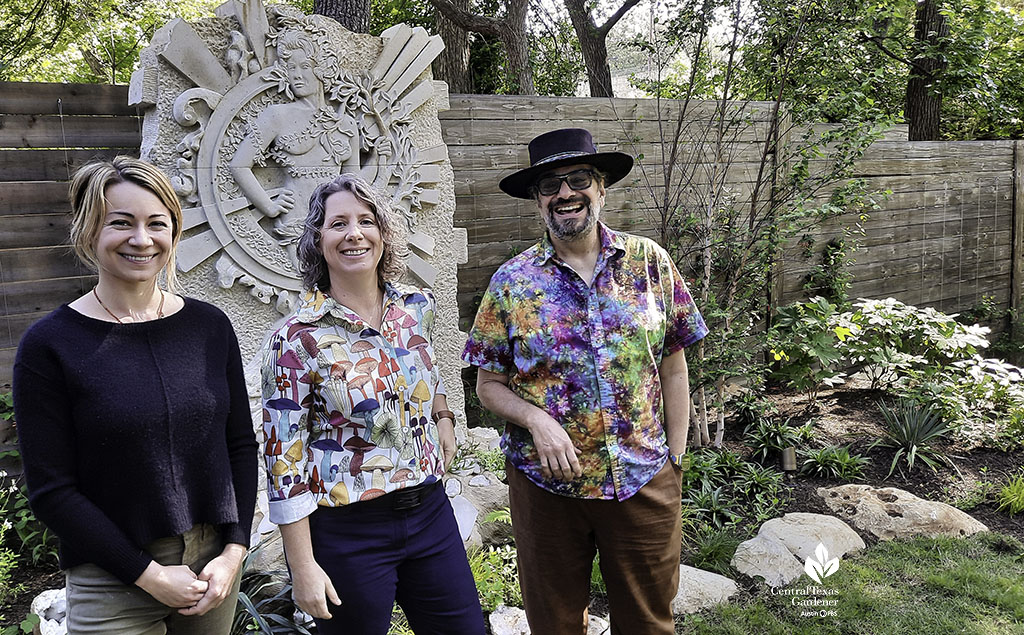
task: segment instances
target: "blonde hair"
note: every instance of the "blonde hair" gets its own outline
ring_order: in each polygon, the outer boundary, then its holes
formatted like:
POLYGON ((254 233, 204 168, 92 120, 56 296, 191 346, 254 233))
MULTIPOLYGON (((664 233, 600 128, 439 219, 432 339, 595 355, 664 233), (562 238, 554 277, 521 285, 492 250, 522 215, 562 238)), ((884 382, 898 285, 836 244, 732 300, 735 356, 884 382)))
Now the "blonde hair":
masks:
POLYGON ((169 211, 172 223, 172 244, 168 260, 164 270, 165 284, 168 290, 173 292, 176 286, 175 265, 175 252, 182 233, 182 214, 180 202, 167 176, 155 166, 142 160, 127 156, 117 156, 111 161, 99 161, 86 164, 77 170, 70 183, 69 196, 72 209, 70 232, 71 245, 82 262, 94 270, 98 270, 98 262, 95 245, 107 213, 106 188, 117 183, 129 182, 152 192, 169 211))

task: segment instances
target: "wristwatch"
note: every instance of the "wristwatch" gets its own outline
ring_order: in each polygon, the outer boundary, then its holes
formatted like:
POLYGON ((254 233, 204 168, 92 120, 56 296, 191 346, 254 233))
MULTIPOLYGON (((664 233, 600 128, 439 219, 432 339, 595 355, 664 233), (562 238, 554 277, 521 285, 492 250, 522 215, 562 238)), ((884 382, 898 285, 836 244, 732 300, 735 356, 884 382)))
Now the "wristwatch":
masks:
POLYGON ((449 410, 440 410, 432 413, 432 421, 436 424, 443 418, 450 418, 454 426, 456 419, 455 414, 449 410))
POLYGON ((683 453, 669 455, 669 459, 672 464, 681 471, 685 472, 689 470, 691 466, 691 456, 685 452, 683 453))

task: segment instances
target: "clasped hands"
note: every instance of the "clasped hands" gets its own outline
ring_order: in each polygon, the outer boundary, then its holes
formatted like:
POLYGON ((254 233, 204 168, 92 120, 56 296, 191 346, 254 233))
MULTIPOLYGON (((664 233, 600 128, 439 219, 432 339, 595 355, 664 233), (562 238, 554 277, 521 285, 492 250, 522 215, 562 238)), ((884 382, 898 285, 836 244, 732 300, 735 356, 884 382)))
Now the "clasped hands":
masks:
POLYGON ((162 565, 153 560, 135 583, 158 601, 167 606, 178 609, 181 615, 202 615, 217 607, 224 601, 231 590, 246 553, 245 548, 237 544, 228 544, 221 554, 214 558, 197 574, 185 565, 162 565))

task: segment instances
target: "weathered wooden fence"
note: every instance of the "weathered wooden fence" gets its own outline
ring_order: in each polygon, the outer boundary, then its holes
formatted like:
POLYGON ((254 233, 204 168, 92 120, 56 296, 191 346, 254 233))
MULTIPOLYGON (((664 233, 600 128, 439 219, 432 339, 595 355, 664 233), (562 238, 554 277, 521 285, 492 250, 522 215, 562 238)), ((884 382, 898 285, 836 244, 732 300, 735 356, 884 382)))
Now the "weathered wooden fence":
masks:
MULTIPOLYGON (((852 267, 854 296, 894 296, 907 302, 959 311, 990 295, 998 307, 1020 306, 1024 264, 1024 147, 1020 142, 910 142, 887 139, 874 144, 855 169, 870 189, 891 190, 893 194, 864 223, 863 248, 852 267)), ((86 292, 96 279, 79 265, 66 246, 67 220, 66 184, 72 170, 89 159, 139 151, 142 120, 127 105, 125 86, 0 84, 0 384, 8 382, 15 348, 26 327, 53 308, 86 292)), ((441 122, 455 174, 457 202, 456 224, 469 230, 469 263, 460 269, 459 301, 464 323, 471 320, 475 299, 496 267, 515 252, 533 243, 542 231, 534 205, 507 197, 496 188, 503 175, 528 164, 525 142, 537 134, 557 127, 582 126, 592 130, 602 149, 618 149, 641 157, 631 177, 610 189, 604 219, 615 228, 656 236, 652 202, 664 186, 657 169, 662 157, 658 140, 665 123, 655 101, 453 95, 441 122)), ((800 296, 805 274, 817 261, 804 259, 792 248, 777 273, 783 301, 800 296)), ((747 105, 748 126, 736 141, 753 144, 765 138, 767 114, 763 104, 747 105)), ((741 189, 753 180, 754 158, 741 156, 730 164, 727 180, 741 189)), ((852 219, 838 218, 814 233, 814 251, 852 219)), ((711 106, 697 105, 691 116, 708 117, 711 106)))

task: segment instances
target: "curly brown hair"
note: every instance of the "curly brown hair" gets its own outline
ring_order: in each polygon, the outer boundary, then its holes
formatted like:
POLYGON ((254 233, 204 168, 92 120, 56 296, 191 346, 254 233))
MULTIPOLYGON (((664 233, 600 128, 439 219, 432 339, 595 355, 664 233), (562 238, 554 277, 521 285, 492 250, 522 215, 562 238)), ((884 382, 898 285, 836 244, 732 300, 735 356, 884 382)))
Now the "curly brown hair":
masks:
POLYGON ((333 180, 320 185, 312 194, 309 203, 309 212, 305 220, 303 232, 298 242, 297 252, 303 287, 307 289, 318 288, 322 291, 328 291, 330 286, 329 270, 320 247, 321 231, 326 217, 326 200, 330 195, 346 190, 367 206, 374 216, 381 234, 382 242, 382 255, 377 267, 378 283, 381 287, 402 277, 406 269, 405 260, 408 255, 405 226, 390 199, 361 178, 351 174, 343 174, 333 180))

